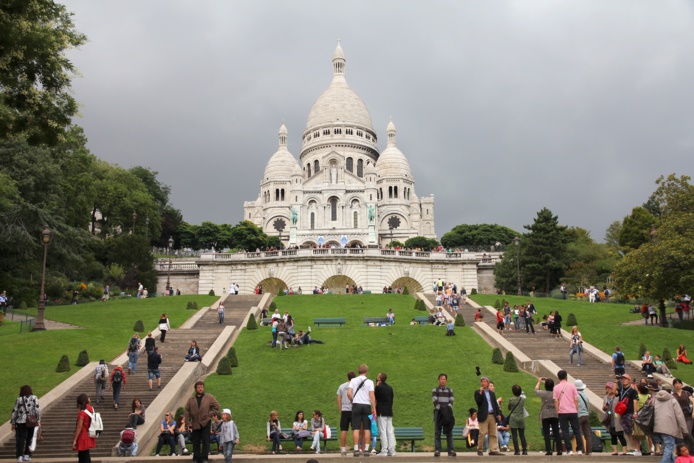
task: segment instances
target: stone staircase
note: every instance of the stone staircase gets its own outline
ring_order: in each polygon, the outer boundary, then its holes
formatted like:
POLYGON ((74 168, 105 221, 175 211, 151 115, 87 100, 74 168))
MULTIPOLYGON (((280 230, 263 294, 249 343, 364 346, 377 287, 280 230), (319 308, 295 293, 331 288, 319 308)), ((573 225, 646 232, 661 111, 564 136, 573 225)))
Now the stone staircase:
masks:
MULTIPOLYGON (((549 360, 553 362, 560 368, 566 370, 571 377, 582 380, 593 393, 600 397, 604 396, 604 386, 607 381, 611 381, 615 379, 611 364, 590 353, 585 348, 582 354, 582 366, 578 366, 577 354, 574 355, 574 364, 569 364, 569 342, 567 337, 552 338, 547 330, 543 330, 539 322, 534 325, 536 334, 526 334, 524 326, 519 332, 514 331, 512 322, 510 330, 505 330, 503 336, 508 341, 533 360, 549 360)), ((459 311, 469 327, 475 324, 474 318, 477 308, 470 305, 463 305, 459 311)), ((484 323, 496 331, 496 316, 483 306, 484 323)), ((639 370, 631 366, 627 361, 626 370, 633 378, 639 379, 645 375, 639 370)), ((432 304, 436 304, 434 295, 425 296, 432 304)))
MULTIPOLYGON (((141 355, 138 362, 136 373, 127 376, 126 391, 121 391, 120 405, 117 410, 113 408, 112 390, 106 391, 106 399, 96 405, 95 388, 92 375, 82 381, 62 399, 42 415, 42 439, 33 455, 37 458, 73 458, 75 454, 71 447, 75 429, 77 412, 76 397, 82 393, 88 394, 96 411, 101 413, 105 430, 97 440, 97 447, 90 452, 93 457, 110 457, 112 448, 119 442, 120 431, 125 428, 133 399, 139 398, 146 407, 152 402, 161 391, 156 388, 156 378, 152 391, 148 391, 147 360, 145 355, 141 355)), ((157 335, 157 345, 162 356, 162 363, 160 368, 162 389, 167 387, 169 381, 185 362, 184 358, 192 340, 196 340, 203 356, 225 327, 219 324, 215 310, 210 310, 199 319, 191 329, 174 329, 167 333, 165 342, 160 342, 157 335)), ((250 307, 258 304, 262 296, 251 295, 247 296, 228 296, 224 302, 225 308, 225 325, 235 325, 240 326, 250 307)), ((0 448, 0 459, 14 460, 16 442, 12 439, 0 448)), ((155 420, 159 422, 163 417, 146 414, 147 421, 155 420)), ((127 346, 128 339, 123 339, 123 345, 127 346)), ((110 373, 116 365, 109 365, 110 373)), ((127 362, 121 366, 127 371, 127 362)))

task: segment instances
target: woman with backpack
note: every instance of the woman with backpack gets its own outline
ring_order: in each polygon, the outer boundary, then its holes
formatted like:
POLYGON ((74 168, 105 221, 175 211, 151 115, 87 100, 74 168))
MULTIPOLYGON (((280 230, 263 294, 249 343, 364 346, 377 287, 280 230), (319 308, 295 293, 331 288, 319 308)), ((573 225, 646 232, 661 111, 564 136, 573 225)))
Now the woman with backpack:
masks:
POLYGON ((89 450, 96 447, 96 438, 89 435, 89 430, 94 413, 94 409, 90 404, 90 400, 87 394, 80 394, 77 398, 77 406, 79 410, 77 422, 72 445, 73 450, 78 451, 78 463, 91 463, 91 459, 89 450))
POLYGON ((164 313, 163 312, 158 323, 158 327, 160 331, 160 341, 165 343, 165 339, 167 332, 171 329, 169 320, 166 314, 164 313))
POLYGON ((126 374, 122 367, 119 365, 111 372, 110 379, 111 386, 113 393, 114 409, 118 409, 120 397, 121 390, 125 390, 127 379, 126 374))
POLYGON ((11 416, 11 429, 15 432, 16 446, 16 455, 17 461, 29 461, 31 456, 30 445, 34 435, 36 427, 40 427, 40 411, 38 398, 33 392, 30 386, 25 385, 20 388, 20 392, 19 396, 16 400, 11 416))

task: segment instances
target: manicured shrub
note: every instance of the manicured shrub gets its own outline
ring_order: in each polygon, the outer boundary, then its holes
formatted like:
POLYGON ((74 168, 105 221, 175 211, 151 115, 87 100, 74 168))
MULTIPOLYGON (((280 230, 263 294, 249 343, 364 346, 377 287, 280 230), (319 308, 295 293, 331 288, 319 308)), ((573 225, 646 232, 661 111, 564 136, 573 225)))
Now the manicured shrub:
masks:
POLYGON ((492 363, 502 365, 500 364, 504 364, 504 358, 500 348, 499 349, 498 347, 493 349, 492 354, 492 363))
POLYGON ((56 371, 57 372, 63 372, 70 371, 70 366, 69 359, 67 355, 63 355, 60 360, 57 366, 56 371))
POLYGON ((175 419, 178 423, 180 417, 185 415, 185 409, 184 407, 180 407, 176 410, 175 415, 175 419))
POLYGON ((277 296, 281 296, 280 297, 285 295, 284 290, 284 288, 279 288, 278 291, 277 296))
POLYGON ((663 352, 661 358, 666 365, 670 370, 677 369, 677 363, 672 357, 668 348, 667 347, 663 349, 663 352))
POLYGON ((518 366, 515 360, 513 353, 509 351, 506 356, 506 358, 504 362, 504 371, 507 372, 517 372, 519 371, 518 366))
POLYGON ((75 366, 80 366, 78 367, 86 366, 89 362, 89 358, 87 350, 84 350, 79 353, 78 358, 75 364, 75 366))
POLYGON ((208 294, 210 296, 215 296, 215 293, 213 289, 211 289, 208 294))
POLYGON ((232 370, 229 358, 227 357, 222 357, 217 367, 216 373, 219 375, 230 375, 232 374, 232 370))
POLYGON ((20 311, 21 310, 25 310, 27 309, 27 305, 25 301, 22 301, 19 306, 20 311))
POLYGON ((269 306, 268 311, 270 313, 274 313, 274 312, 277 308, 275 301, 272 301, 269 306))
POLYGON ((402 294, 404 295, 408 295, 410 294, 407 286, 404 286, 402 294))
POLYGON ((258 325, 256 321, 255 316, 251 315, 248 320, 246 328, 248 330, 256 330, 258 329, 258 325))
POLYGON ((645 344, 641 343, 640 342, 639 353, 639 359, 641 359, 644 355, 647 350, 648 350, 645 344))
POLYGON ((238 359, 236 354, 235 347, 232 346, 229 350, 227 354, 228 359, 229 357, 230 364, 232 368, 237 367, 238 367, 238 359))
POLYGON ((566 325, 567 327, 571 327, 579 325, 578 324, 575 315, 572 313, 570 313, 567 318, 566 325))
POLYGON ((495 302, 493 306, 493 307, 498 310, 499 309, 502 307, 501 302, 497 298, 495 302))
POLYGON ((418 298, 415 302, 415 309, 421 311, 426 311, 426 305, 423 300, 419 299, 418 298))
POLYGON ((506 305, 508 301, 504 299, 503 298, 501 302, 502 306, 502 307, 506 305))
POLYGON ((133 330, 137 332, 141 333, 145 331, 144 325, 142 320, 138 320, 135 324, 133 330))
POLYGON ((472 288, 471 293, 470 291, 470 295, 477 295, 478 293, 476 288, 472 288))
POLYGON ((193 310, 197 311, 199 309, 198 305, 196 301, 193 301, 193 310))
POLYGON ((187 310, 193 310, 193 303, 192 301, 188 301, 186 307, 187 310))
POLYGON ((453 325, 457 326, 461 326, 460 327, 466 326, 463 316, 460 312, 456 315, 455 324, 453 325))

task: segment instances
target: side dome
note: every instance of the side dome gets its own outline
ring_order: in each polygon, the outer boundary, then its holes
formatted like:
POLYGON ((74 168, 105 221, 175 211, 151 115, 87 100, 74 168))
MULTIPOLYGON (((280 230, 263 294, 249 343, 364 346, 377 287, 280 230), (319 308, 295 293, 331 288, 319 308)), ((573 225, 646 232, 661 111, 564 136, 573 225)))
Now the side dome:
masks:
POLYGON ((310 129, 332 124, 339 120, 341 123, 352 124, 373 131, 373 126, 370 114, 366 106, 361 99, 348 85, 345 78, 345 70, 346 60, 339 42, 333 56, 333 79, 329 88, 319 96, 310 111, 306 128, 310 129))
POLYGON ((297 161, 287 148, 287 131, 286 127, 283 123, 279 131, 279 147, 276 153, 271 157, 266 166, 263 178, 263 182, 271 180, 279 179, 288 180, 297 167, 300 171, 300 168, 297 161))
POLYGON ((388 126, 387 134, 388 138, 388 145, 380 155, 376 165, 376 170, 378 177, 396 177, 412 179, 411 169, 407 160, 403 153, 397 148, 395 140, 395 127, 391 120, 388 126))

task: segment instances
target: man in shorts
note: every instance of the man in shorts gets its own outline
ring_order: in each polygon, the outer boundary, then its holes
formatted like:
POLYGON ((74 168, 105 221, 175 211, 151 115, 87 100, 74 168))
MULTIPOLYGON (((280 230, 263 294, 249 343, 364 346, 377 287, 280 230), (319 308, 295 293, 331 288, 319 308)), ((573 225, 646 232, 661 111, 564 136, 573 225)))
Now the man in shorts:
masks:
MULTIPOLYGON (((346 457, 346 439, 352 416, 352 404, 348 396, 348 390, 350 381, 356 377, 356 373, 350 370, 347 374, 347 382, 340 385, 337 391, 337 405, 340 412, 340 432, 341 455, 346 457)), ((356 452, 359 446, 355 442, 354 449, 356 452)))
POLYGON ((154 350, 148 356, 148 383, 149 391, 152 391, 153 381, 156 376, 157 383, 157 388, 161 390, 161 382, 160 371, 159 369, 162 359, 161 355, 158 352, 158 347, 154 347, 154 350))
POLYGON ((369 418, 370 414, 376 415, 375 387, 373 381, 367 378, 368 366, 363 363, 358 369, 359 376, 352 379, 349 384, 348 391, 348 397, 352 404, 352 422, 353 437, 355 445, 360 444, 361 450, 357 447, 354 452, 355 457, 360 456, 360 452, 363 457, 370 456, 368 449, 369 443, 371 439, 371 422, 369 418), (363 437, 360 443, 360 433, 361 432, 363 437))

